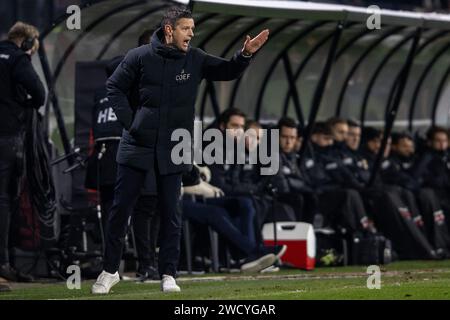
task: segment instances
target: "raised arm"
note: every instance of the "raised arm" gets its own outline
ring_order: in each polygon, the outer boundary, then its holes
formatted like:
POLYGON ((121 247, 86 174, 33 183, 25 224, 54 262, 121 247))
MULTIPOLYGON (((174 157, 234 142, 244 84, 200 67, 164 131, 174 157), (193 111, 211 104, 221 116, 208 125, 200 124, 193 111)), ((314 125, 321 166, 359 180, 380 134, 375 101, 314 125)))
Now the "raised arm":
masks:
POLYGON ((249 64, 252 56, 255 53, 261 48, 268 39, 269 32, 268 28, 252 39, 248 34, 247 36, 242 49, 238 50, 230 60, 225 59, 204 53, 205 57, 202 70, 203 72, 203 77, 208 80, 215 81, 229 81, 238 78, 249 64))

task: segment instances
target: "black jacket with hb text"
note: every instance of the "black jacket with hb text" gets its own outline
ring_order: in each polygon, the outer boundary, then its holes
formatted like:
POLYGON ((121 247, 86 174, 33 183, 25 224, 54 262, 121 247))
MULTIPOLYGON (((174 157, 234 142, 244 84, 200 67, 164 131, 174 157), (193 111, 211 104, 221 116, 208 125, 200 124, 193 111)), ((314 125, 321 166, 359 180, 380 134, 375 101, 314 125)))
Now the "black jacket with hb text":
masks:
POLYGON ((30 56, 23 51, 14 43, 10 41, 0 41, 0 48, 0 136, 8 136, 15 135, 24 129, 26 114, 26 108, 31 107, 37 109, 43 105, 45 101, 45 91, 44 87, 32 65, 30 56))
POLYGON ((172 132, 176 129, 187 129, 193 138, 194 110, 198 87, 202 79, 227 81, 239 77, 251 61, 237 52, 230 61, 210 55, 197 48, 190 48, 186 53, 178 49, 162 44, 163 34, 161 27, 152 36, 150 45, 146 45, 130 50, 124 59, 107 82, 108 97, 118 119, 124 128, 116 160, 121 164, 144 170, 154 169, 155 162, 160 174, 166 174, 190 171, 192 164, 174 164, 171 159, 172 148, 180 142, 171 140, 172 132), (139 84, 139 104, 136 112, 131 108, 127 97, 136 80, 139 84))

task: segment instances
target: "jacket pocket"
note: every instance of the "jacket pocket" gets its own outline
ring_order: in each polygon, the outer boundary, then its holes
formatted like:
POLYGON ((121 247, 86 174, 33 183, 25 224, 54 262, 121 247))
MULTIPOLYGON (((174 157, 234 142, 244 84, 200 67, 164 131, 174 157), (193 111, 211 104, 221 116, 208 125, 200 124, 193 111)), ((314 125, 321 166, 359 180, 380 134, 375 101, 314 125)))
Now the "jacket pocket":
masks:
POLYGON ((129 133, 134 139, 137 145, 149 147, 153 147, 156 145, 158 128, 159 126, 159 108, 154 108, 140 107, 136 113, 134 119, 130 128, 129 133))
POLYGON ((132 134, 144 134, 147 132, 151 132, 159 127, 159 108, 154 108, 140 107, 137 111, 129 131, 131 135, 132 134))

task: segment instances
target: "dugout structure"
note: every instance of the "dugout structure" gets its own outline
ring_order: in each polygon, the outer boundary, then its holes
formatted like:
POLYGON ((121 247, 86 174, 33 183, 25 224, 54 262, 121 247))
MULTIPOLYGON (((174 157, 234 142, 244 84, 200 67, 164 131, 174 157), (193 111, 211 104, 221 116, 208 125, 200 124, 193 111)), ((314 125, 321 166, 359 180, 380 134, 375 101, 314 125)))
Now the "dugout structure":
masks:
POLYGON ((196 109, 199 118, 209 122, 227 107, 239 107, 251 117, 264 122, 271 122, 284 115, 292 116, 305 126, 307 136, 312 123, 336 115, 359 120, 362 124, 382 127, 389 131, 393 127, 422 132, 431 124, 449 126, 450 74, 450 15, 384 10, 380 10, 381 28, 372 30, 367 27, 367 19, 377 11, 359 7, 291 1, 205 0, 177 1, 147 0, 104 0, 82 6, 81 11, 81 30, 68 30, 66 24, 67 14, 56 19, 51 28, 41 33, 41 46, 38 57, 34 57, 34 63, 47 84, 49 98, 45 107, 46 128, 50 137, 58 147, 60 153, 69 153, 74 146, 82 147, 86 144, 85 133, 77 133, 75 99, 75 72, 77 63, 90 62, 97 63, 123 54, 137 45, 137 38, 144 29, 153 29, 158 25, 165 9, 174 4, 184 4, 191 7, 196 23, 195 35, 192 45, 203 48, 210 53, 229 58, 241 46, 246 34, 255 35, 264 28, 269 28, 271 32, 269 40, 240 79, 229 82, 212 83, 204 81, 199 90, 196 109))

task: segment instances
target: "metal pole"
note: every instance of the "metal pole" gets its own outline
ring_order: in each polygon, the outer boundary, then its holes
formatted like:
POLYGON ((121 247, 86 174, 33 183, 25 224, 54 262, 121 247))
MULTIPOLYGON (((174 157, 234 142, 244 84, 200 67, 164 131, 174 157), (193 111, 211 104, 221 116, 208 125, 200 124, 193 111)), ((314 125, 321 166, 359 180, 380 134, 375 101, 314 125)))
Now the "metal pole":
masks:
POLYGON ((436 116, 438 104, 445 84, 447 79, 450 74, 450 66, 449 66, 446 71, 444 75, 439 83, 437 91, 433 101, 432 115, 431 116, 432 121, 432 125, 435 125, 436 116))
POLYGON ((260 89, 258 95, 257 103, 255 111, 255 119, 259 121, 261 111, 263 98, 266 87, 272 74, 276 67, 278 62, 281 60, 288 50, 304 37, 317 28, 327 23, 328 22, 318 22, 310 25, 303 30, 295 37, 284 47, 280 48, 280 52, 277 56, 272 62, 268 70, 265 75, 260 89))
POLYGON ((363 52, 359 58, 356 61, 348 73, 345 79, 341 88, 337 103, 335 115, 340 117, 340 115, 345 94, 347 90, 350 80, 360 65, 369 54, 376 48, 377 48, 380 43, 387 38, 392 35, 403 29, 403 27, 397 27, 386 32, 381 36, 373 41, 363 52))
POLYGON ((320 78, 315 91, 312 102, 311 109, 308 120, 307 126, 306 126, 303 138, 304 143, 303 143, 299 153, 300 159, 302 159, 308 145, 308 143, 311 133, 321 102, 328 77, 335 59, 335 57, 340 38, 345 24, 341 21, 337 24, 333 39, 331 44, 329 50, 326 62, 320 78))
MULTIPOLYGON (((422 28, 418 28, 415 33, 413 42, 407 58, 401 72, 401 77, 399 78, 398 87, 391 107, 386 117, 386 121, 384 134, 381 146, 379 151, 376 157, 374 165, 372 169, 371 175, 367 186, 372 186, 375 180, 376 175, 380 168, 383 158, 384 153, 397 113, 400 103, 408 78, 411 67, 413 63, 419 41, 421 37, 422 32, 422 28)), ((394 84, 395 87, 398 84, 394 84)))
POLYGON ((422 86, 425 81, 426 78, 429 73, 433 68, 433 67, 439 60, 442 55, 446 53, 450 48, 450 43, 448 43, 442 47, 437 51, 435 55, 433 55, 429 62, 425 67, 414 89, 412 98, 410 111, 409 116, 409 120, 411 125, 410 129, 411 132, 412 130, 412 120, 413 122, 415 108, 417 104, 418 97, 422 86))
POLYGON ((392 48, 386 55, 378 65, 372 76, 366 89, 364 95, 361 109, 361 113, 360 118, 361 126, 364 126, 366 111, 369 97, 372 89, 380 73, 384 67, 397 50, 398 50, 408 41, 413 38, 415 33, 409 34, 392 48))
MULTIPOLYGON (((48 125, 49 107, 51 101, 61 138, 65 154, 69 154, 71 151, 70 143, 64 121, 62 113, 60 109, 59 102, 55 94, 54 89, 54 81, 49 65, 43 42, 42 41, 39 50, 39 56, 43 71, 47 84, 48 90, 48 94, 46 103, 45 108, 45 117, 46 121, 45 124, 47 135, 49 130, 48 125)), ((73 159, 71 156, 68 160, 69 165, 73 165, 73 159)))
MULTIPOLYGON (((298 93, 293 75, 292 70, 291 63, 286 53, 283 57, 284 67, 285 67, 286 75, 288 79, 289 86, 292 93, 297 118, 302 127, 304 126, 304 118, 300 105, 298 93)), ((283 116, 286 116, 287 112, 287 110, 285 110, 283 116)))

